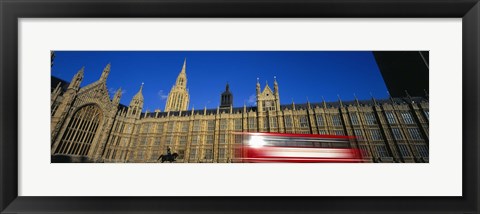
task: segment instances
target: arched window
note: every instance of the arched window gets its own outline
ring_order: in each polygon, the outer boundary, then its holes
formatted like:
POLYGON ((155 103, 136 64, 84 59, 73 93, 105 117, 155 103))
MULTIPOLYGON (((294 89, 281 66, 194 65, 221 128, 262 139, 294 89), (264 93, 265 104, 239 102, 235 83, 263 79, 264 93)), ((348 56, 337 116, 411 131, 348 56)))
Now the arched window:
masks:
POLYGON ((71 119, 62 138, 58 147, 57 148, 55 153, 60 154, 80 155, 84 156, 87 155, 89 150, 97 131, 97 129, 101 121, 102 111, 95 105, 90 105, 83 107, 76 112, 71 119))

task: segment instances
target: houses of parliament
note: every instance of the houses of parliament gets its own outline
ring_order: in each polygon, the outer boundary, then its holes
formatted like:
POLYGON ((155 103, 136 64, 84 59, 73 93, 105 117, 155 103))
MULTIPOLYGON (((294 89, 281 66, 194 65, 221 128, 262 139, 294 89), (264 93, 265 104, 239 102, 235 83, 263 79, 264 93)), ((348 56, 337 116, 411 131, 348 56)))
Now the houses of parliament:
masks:
POLYGON ((257 78, 256 89, 256 106, 244 106, 237 107, 233 105, 233 93, 227 84, 223 93, 219 94, 220 106, 214 109, 188 109, 190 97, 187 88, 187 65, 185 61, 167 98, 165 109, 152 112, 144 111, 143 84, 127 106, 120 104, 122 93, 120 88, 111 98, 108 92, 106 82, 111 70, 109 64, 104 68, 98 80, 83 87, 79 87, 84 77, 84 68, 80 69, 69 82, 57 78, 52 76, 51 93, 51 152, 52 162, 57 162, 60 157, 67 158, 69 162, 132 163, 156 163, 160 155, 165 154, 167 147, 179 154, 176 163, 230 163, 235 154, 235 145, 242 143, 241 137, 232 132, 266 132, 341 135, 356 136, 350 139, 351 147, 361 149, 365 162, 404 163, 429 163, 429 108, 428 93, 421 97, 412 97, 407 94, 403 97, 392 97, 385 99, 355 100, 330 102, 280 104, 280 84, 274 79, 272 88, 267 84, 262 87, 257 78))

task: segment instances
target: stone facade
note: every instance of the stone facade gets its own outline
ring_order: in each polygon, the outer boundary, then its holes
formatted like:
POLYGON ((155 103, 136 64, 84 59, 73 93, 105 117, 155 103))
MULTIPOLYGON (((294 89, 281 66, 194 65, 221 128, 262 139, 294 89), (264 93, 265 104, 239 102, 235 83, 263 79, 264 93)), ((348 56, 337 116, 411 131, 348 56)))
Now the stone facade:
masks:
MULTIPOLYGON (((231 132, 268 132, 324 134, 357 136, 349 141, 353 148, 360 148, 367 162, 429 162, 429 111, 428 94, 423 97, 406 97, 398 98, 344 101, 297 104, 280 104, 279 85, 275 77, 272 91, 267 82, 262 91, 258 78, 256 83, 257 106, 230 107, 224 106, 213 109, 188 109, 189 96, 186 87, 186 61, 167 100, 166 111, 143 112, 143 84, 128 106, 120 105, 121 89, 117 91, 111 100, 107 93, 106 80, 110 71, 110 65, 106 66, 99 80, 82 88, 78 87, 83 78, 83 68, 75 75, 70 83, 62 81, 52 85, 51 107, 52 111, 51 129, 52 143, 51 152, 52 158, 65 155, 73 160, 87 160, 84 162, 156 162, 160 154, 164 154, 168 145, 179 155, 177 162, 193 163, 204 162, 230 162, 234 156, 234 147, 242 140, 231 132)), ((227 86, 228 94, 232 96, 227 86)))

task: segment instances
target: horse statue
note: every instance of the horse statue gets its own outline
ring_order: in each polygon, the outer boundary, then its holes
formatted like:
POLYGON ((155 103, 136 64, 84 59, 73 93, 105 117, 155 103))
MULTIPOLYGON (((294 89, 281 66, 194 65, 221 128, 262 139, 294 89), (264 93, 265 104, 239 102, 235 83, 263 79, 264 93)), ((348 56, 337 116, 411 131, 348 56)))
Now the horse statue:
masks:
POLYGON ((178 155, 177 153, 174 153, 170 155, 162 155, 164 154, 160 155, 161 156, 157 159, 160 160, 161 158, 161 163, 165 163, 163 162, 167 161, 171 163, 175 161, 177 160, 175 159, 179 156, 178 155))

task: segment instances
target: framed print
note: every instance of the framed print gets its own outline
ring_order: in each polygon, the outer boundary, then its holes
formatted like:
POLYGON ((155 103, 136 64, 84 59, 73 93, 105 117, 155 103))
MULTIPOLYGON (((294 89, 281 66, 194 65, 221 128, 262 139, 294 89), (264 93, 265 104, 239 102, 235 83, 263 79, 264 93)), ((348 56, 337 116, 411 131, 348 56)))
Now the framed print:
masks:
POLYGON ((479 1, 316 1, 155 1, 39 1, 2 1, 1 73, 1 181, 0 208, 2 213, 34 212, 126 212, 193 213, 197 212, 246 213, 362 213, 369 212, 402 213, 478 213, 478 101, 479 1))

